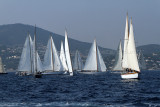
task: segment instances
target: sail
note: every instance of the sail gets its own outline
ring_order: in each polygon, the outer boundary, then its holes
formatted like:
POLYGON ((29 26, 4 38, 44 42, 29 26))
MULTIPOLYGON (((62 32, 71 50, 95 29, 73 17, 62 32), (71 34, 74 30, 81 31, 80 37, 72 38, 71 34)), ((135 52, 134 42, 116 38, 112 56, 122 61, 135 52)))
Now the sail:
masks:
POLYGON ((79 51, 77 50, 75 54, 74 62, 73 65, 74 63, 73 68, 75 70, 82 70, 83 66, 83 64, 79 51))
POLYGON ((106 71, 106 67, 102 57, 98 48, 96 44, 96 40, 95 39, 92 45, 87 58, 86 61, 85 65, 83 70, 86 71, 106 71))
POLYGON ((127 49, 128 41, 129 35, 129 31, 128 18, 128 14, 127 12, 126 23, 125 31, 124 44, 123 56, 122 65, 123 68, 128 68, 128 57, 127 54, 128 56, 127 52, 128 54, 127 49))
POLYGON ((57 49, 56 48, 53 40, 52 37, 51 37, 48 42, 46 51, 44 57, 44 61, 43 66, 44 64, 44 70, 55 71, 62 71, 63 69, 63 67, 59 58, 59 56, 57 52, 57 49))
POLYGON ((97 61, 97 57, 96 53, 97 55, 96 50, 97 52, 96 47, 96 41, 95 39, 91 47, 88 55, 83 69, 85 71, 89 71, 87 70, 93 71, 97 71, 97 64, 98 66, 97 61))
POLYGON ((97 48, 97 61, 98 65, 97 63, 98 67, 98 71, 103 71, 101 72, 106 71, 106 66, 104 62, 101 54, 98 48, 98 45, 97 48))
POLYGON ((112 70, 115 71, 119 71, 123 70, 122 67, 122 51, 121 40, 120 42, 116 53, 115 62, 112 70))
POLYGON ((73 75, 73 72, 71 60, 69 47, 68 40, 67 32, 65 30, 65 52, 66 58, 68 69, 70 73, 70 75, 73 75))
POLYGON ((2 61, 1 56, 0 58, 0 73, 5 73, 4 67, 2 61))
POLYGON ((26 71, 31 72, 32 70, 32 40, 29 34, 26 38, 24 46, 22 52, 19 64, 18 69, 18 71, 26 71))
POLYGON ((43 70, 43 66, 40 58, 38 52, 37 53, 37 70, 40 72, 44 71, 43 70))
POLYGON ((64 71, 68 71, 67 62, 66 64, 66 59, 63 46, 63 42, 61 40, 61 46, 60 55, 60 59, 62 63, 64 70, 64 71))
POLYGON ((128 53, 128 68, 132 68, 130 69, 138 71, 140 72, 139 65, 138 66, 138 61, 136 51, 135 43, 134 38, 133 27, 132 22, 132 18, 131 20, 130 27, 130 31, 128 43, 127 49, 128 53))
POLYGON ((138 55, 138 60, 140 69, 146 69, 146 65, 144 57, 142 52, 140 51, 138 55))

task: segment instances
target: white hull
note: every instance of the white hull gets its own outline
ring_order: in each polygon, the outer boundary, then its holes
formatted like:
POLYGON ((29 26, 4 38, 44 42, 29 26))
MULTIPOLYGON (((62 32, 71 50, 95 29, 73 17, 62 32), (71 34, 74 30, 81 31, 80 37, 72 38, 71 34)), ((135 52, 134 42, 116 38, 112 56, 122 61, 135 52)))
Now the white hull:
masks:
POLYGON ((124 79, 138 79, 139 78, 139 74, 137 73, 124 73, 126 74, 121 74, 121 78, 124 79))
POLYGON ((81 72, 77 72, 77 73, 84 74, 104 74, 106 72, 100 72, 94 71, 96 72, 92 71, 93 72, 89 71, 85 71, 81 72))
POLYGON ((65 71, 52 71, 48 72, 43 72, 42 75, 60 75, 65 74, 65 71))

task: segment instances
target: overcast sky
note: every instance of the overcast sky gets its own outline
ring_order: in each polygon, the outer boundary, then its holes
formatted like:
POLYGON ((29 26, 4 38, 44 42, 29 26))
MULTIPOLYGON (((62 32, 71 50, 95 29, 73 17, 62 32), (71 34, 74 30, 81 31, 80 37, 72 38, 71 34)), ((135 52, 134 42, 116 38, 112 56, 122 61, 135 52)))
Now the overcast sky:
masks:
POLYGON ((130 18, 132 16, 133 20, 133 24, 136 43, 137 46, 148 44, 160 44, 160 0, 0 0, 0 25, 7 24, 21 23, 25 24, 34 25, 36 24, 37 26, 42 28, 53 32, 59 34, 64 35, 64 30, 66 26, 68 33, 68 37, 78 40, 88 42, 93 42, 96 37, 98 45, 107 48, 116 49, 118 45, 120 39, 124 39, 125 25, 126 16, 127 10, 130 18))

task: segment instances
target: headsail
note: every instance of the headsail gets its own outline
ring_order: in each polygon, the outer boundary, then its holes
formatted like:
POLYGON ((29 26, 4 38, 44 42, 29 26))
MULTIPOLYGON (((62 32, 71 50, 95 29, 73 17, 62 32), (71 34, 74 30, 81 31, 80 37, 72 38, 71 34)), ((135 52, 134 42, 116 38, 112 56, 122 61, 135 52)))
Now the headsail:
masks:
POLYGON ((68 67, 67 66, 65 54, 63 46, 63 42, 61 40, 61 46, 60 55, 60 59, 62 63, 64 70, 64 71, 68 71, 68 67))
POLYGON ((68 40, 68 38, 66 30, 65 31, 65 53, 68 67, 70 75, 73 75, 73 72, 71 60, 69 47, 68 40))
POLYGON ((24 46, 22 52, 19 64, 18 69, 18 71, 27 71, 31 73, 32 71, 32 40, 29 34, 26 38, 24 46))
POLYGON ((122 71, 123 70, 122 67, 122 51, 121 40, 120 42, 116 53, 115 62, 115 63, 112 70, 115 71, 122 71))

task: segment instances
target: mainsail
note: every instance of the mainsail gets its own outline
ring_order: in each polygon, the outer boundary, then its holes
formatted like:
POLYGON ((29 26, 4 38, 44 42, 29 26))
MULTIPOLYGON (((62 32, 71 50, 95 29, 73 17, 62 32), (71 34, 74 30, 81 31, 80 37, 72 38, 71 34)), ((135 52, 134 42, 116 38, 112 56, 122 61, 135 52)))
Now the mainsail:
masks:
POLYGON ((116 53, 115 62, 115 63, 112 70, 115 71, 122 71, 123 70, 122 65, 122 51, 121 40, 120 42, 116 53))
POLYGON ((76 70, 82 70, 83 66, 83 64, 80 54, 78 50, 76 50, 74 61, 73 69, 76 70))
POLYGON ((133 27, 132 23, 132 19, 131 18, 130 29, 129 39, 128 42, 127 49, 128 53, 127 51, 128 55, 128 68, 133 69, 131 70, 139 71, 140 73, 139 64, 138 66, 138 61, 136 51, 135 43, 134 38, 133 27))
POLYGON ((62 40, 61 42, 61 46, 60 55, 60 59, 62 63, 64 70, 64 71, 68 71, 68 67, 67 66, 65 54, 63 44, 62 40))
POLYGON ((18 71, 27 71, 31 73, 32 71, 32 56, 33 58, 32 53, 33 55, 32 50, 32 40, 29 34, 26 38, 24 46, 22 52, 19 64, 18 69, 18 71))
POLYGON ((98 48, 96 44, 96 40, 94 40, 94 41, 89 52, 88 56, 86 60, 85 65, 83 69, 85 71, 106 71, 106 67, 102 57, 98 48))
POLYGON ((50 39, 48 41, 47 47, 44 57, 44 61, 43 66, 44 64, 44 70, 47 71, 62 71, 63 69, 63 67, 60 60, 59 56, 57 52, 57 49, 56 48, 53 40, 51 36, 50 39))
POLYGON ((66 30, 65 31, 65 52, 67 64, 70 75, 73 75, 73 72, 71 60, 69 47, 68 40, 68 38, 66 30))
POLYGON ((124 44, 123 56, 122 65, 123 68, 128 68, 128 55, 127 48, 129 35, 129 29, 128 18, 128 14, 127 12, 126 23, 125 31, 124 44))

